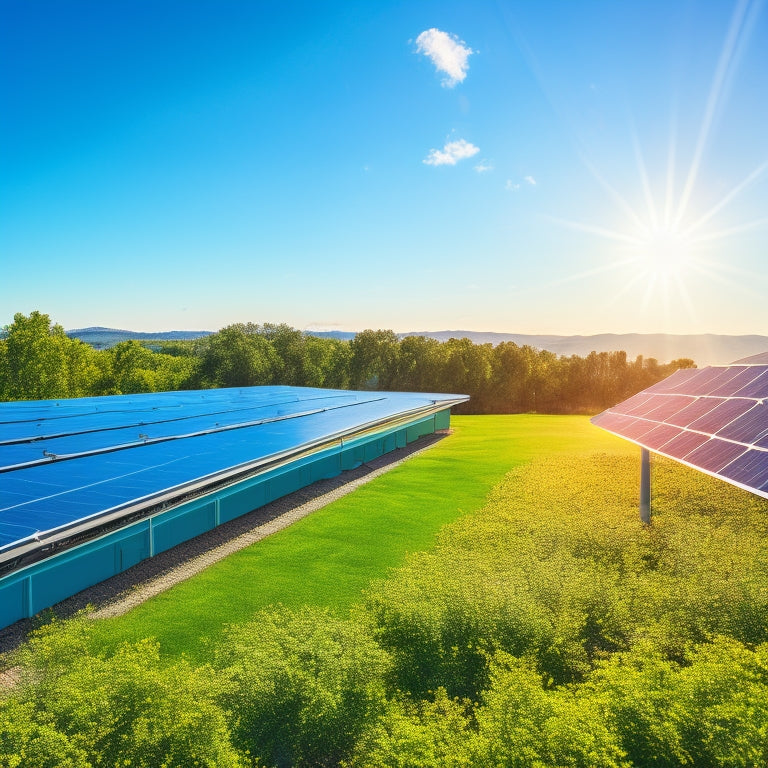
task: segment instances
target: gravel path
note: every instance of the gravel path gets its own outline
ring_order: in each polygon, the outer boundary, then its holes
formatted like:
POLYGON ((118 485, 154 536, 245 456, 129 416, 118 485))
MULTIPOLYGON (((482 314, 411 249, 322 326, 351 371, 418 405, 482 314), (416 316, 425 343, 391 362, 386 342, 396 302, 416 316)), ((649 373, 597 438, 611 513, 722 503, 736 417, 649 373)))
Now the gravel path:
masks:
MULTIPOLYGON (((57 617, 70 617, 88 606, 96 607, 90 616, 96 619, 122 615, 137 605, 200 572, 210 565, 282 529, 383 474, 412 456, 430 448, 442 439, 449 432, 442 431, 422 438, 404 448, 397 449, 355 469, 346 471, 332 479, 319 481, 151 558, 54 606, 52 610, 57 617)), ((23 620, 0 631, 0 654, 13 650, 40 621, 34 618, 23 620)))

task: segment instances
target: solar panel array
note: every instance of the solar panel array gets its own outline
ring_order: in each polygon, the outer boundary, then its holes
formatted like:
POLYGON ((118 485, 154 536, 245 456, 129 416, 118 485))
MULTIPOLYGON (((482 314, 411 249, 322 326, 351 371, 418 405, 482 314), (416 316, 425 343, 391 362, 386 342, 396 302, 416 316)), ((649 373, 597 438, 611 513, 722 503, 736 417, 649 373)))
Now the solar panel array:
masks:
POLYGON ((735 365, 711 366, 700 369, 684 369, 593 418, 594 424, 653 451, 720 478, 768 499, 768 364, 735 365))
POLYGON ((254 387, 244 388, 87 398, 53 401, 0 403, 0 554, 43 532, 55 531, 168 491, 237 471, 254 471, 278 457, 402 418, 435 412, 465 400, 467 396, 418 393, 364 392, 289 387, 254 387))

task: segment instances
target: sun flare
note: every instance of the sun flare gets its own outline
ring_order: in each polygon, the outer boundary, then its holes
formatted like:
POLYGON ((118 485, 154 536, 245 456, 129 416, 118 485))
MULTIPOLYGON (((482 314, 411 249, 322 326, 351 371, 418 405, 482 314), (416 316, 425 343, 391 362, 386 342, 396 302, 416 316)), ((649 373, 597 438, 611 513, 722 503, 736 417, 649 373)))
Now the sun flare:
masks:
POLYGON ((639 138, 632 124, 630 130, 643 204, 633 203, 604 177, 590 158, 581 152, 582 163, 622 215, 621 220, 598 226, 555 219, 561 225, 610 241, 613 245, 609 264, 568 277, 566 281, 590 278, 601 273, 618 270, 624 274, 623 282, 610 294, 609 305, 639 296, 642 310, 657 309, 660 302, 667 311, 673 304, 685 309, 690 319, 697 319, 693 300, 695 278, 733 287, 745 293, 750 293, 746 272, 735 282, 729 281, 728 274, 735 271, 728 261, 717 257, 717 242, 754 229, 767 227, 768 217, 718 226, 720 215, 738 196, 768 173, 768 159, 756 165, 750 172, 702 211, 695 211, 696 192, 702 188, 700 173, 717 113, 723 110, 727 83, 733 79, 738 61, 760 10, 760 0, 739 0, 732 14, 731 21, 715 71, 687 173, 680 180, 678 176, 677 129, 674 119, 670 134, 667 163, 662 184, 655 185, 646 165, 639 138))
POLYGON ((657 276, 676 277, 683 277, 686 272, 692 265, 695 259, 694 245, 684 233, 673 229, 660 229, 649 233, 648 238, 640 239, 636 248, 636 256, 637 266, 649 273, 657 276))

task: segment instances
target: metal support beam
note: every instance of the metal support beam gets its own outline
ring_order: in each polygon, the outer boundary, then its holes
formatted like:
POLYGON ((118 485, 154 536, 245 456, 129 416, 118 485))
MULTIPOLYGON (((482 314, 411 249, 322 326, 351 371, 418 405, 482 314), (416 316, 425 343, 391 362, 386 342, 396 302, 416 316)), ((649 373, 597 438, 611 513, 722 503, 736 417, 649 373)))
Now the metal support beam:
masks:
POLYGON ((646 524, 650 524, 651 520, 651 485, 650 462, 650 454, 648 449, 642 448, 641 453, 640 499, 640 505, 639 509, 641 521, 646 524))

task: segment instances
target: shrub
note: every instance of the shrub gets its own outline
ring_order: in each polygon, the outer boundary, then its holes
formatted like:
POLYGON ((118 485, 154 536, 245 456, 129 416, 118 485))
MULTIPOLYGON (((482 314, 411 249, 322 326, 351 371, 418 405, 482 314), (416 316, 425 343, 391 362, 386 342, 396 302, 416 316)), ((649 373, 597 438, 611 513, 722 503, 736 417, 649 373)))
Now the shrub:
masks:
POLYGON ((385 707, 385 678, 390 666, 389 657, 357 623, 337 618, 325 610, 307 607, 295 612, 282 608, 262 612, 250 623, 230 627, 218 651, 217 662, 229 684, 221 698, 233 720, 237 743, 272 766, 331 766, 348 756, 367 722, 376 717, 385 707))

